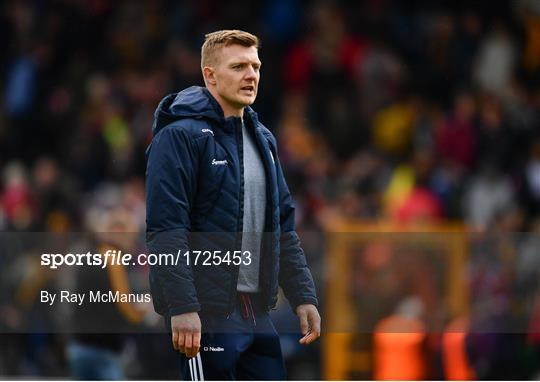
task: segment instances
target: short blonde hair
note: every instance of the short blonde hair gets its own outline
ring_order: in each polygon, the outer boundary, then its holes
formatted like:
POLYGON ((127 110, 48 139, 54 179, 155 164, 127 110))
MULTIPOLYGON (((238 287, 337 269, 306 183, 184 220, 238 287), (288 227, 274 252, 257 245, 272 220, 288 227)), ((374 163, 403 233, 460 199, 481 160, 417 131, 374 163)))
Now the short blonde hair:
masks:
POLYGON ((215 64, 218 51, 223 47, 235 44, 247 47, 252 47, 259 48, 259 38, 251 33, 239 30, 222 30, 214 32, 205 35, 205 41, 201 49, 201 68, 215 64))

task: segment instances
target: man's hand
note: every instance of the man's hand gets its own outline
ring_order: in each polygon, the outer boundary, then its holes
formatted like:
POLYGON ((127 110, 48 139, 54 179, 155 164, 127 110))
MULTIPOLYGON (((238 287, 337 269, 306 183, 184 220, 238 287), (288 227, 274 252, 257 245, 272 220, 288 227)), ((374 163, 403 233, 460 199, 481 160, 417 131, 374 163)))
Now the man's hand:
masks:
POLYGON ((300 322, 301 331, 304 336, 298 342, 305 345, 309 344, 315 340, 320 336, 321 326, 321 319, 317 309, 314 305, 310 304, 303 304, 296 307, 296 312, 299 318, 300 322))
POLYGON ((186 354, 186 357, 191 358, 196 356, 200 349, 201 333, 201 322, 197 312, 193 312, 172 316, 171 318, 172 342, 174 349, 186 354))

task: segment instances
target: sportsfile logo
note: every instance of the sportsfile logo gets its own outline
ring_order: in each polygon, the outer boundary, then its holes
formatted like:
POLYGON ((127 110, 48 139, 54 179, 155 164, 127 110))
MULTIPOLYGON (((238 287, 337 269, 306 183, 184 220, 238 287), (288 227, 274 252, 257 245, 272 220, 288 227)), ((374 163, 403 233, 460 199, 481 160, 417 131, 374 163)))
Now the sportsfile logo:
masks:
POLYGON ((206 347, 203 347, 203 351, 218 352, 223 352, 224 350, 224 348, 217 346, 219 347, 211 347, 213 346, 208 347, 204 346, 206 347))
POLYGON ((213 164, 211 165, 227 165, 228 163, 229 162, 225 159, 226 160, 217 160, 214 158, 211 163, 213 164))

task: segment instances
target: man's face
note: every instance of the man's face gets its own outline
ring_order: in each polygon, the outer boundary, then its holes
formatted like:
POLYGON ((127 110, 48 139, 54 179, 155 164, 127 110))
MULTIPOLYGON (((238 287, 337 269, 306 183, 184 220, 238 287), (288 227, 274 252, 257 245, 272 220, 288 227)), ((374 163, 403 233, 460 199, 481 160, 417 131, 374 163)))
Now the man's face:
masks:
POLYGON ((222 48, 216 58, 216 63, 214 67, 213 74, 215 82, 215 88, 218 95, 227 106, 235 110, 240 110, 249 105, 253 104, 256 98, 260 76, 260 71, 261 63, 258 56, 258 52, 256 47, 246 47, 234 44, 222 48))

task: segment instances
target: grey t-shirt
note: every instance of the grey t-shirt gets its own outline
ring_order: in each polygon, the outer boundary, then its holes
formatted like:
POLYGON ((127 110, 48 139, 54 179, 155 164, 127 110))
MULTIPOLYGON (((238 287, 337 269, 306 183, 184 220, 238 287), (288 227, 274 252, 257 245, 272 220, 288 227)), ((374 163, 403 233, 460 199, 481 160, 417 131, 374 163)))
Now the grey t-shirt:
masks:
POLYGON ((254 138, 249 134, 244 123, 242 129, 243 134, 244 192, 243 229, 242 252, 247 251, 251 253, 250 257, 251 261, 249 265, 245 265, 247 256, 242 257, 243 260, 240 266, 237 286, 237 290, 241 292, 254 293, 259 291, 259 274, 260 252, 265 220, 266 202, 266 180, 264 167, 254 138))

